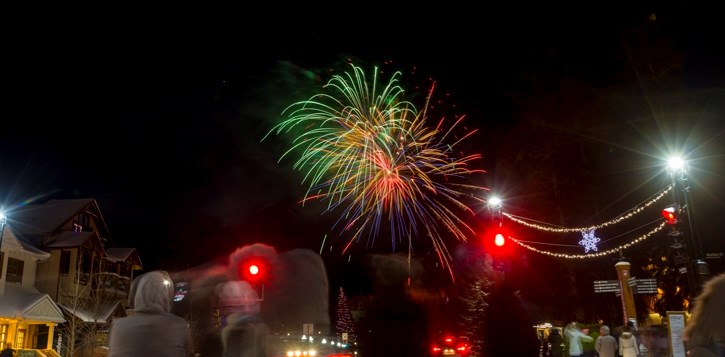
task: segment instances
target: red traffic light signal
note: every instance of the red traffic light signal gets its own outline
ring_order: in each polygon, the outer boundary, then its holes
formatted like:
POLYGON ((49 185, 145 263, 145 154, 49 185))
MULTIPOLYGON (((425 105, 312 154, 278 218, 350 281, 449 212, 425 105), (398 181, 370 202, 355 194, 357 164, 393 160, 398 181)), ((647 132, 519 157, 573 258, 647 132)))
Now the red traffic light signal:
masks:
POLYGON ((238 271, 240 275, 240 279, 248 282, 249 284, 254 285, 262 283, 266 280, 268 273, 268 265, 266 260, 260 257, 253 256, 243 260, 239 263, 238 271))
POLYGON ((674 206, 669 206, 663 209, 662 211, 662 215, 667 223, 668 224, 673 225, 678 223, 677 207, 673 205, 674 206))
POLYGON ((514 247, 507 241, 511 235, 507 228, 496 227, 495 228, 484 231, 481 236, 481 244, 486 253, 490 254, 495 257, 508 255, 514 247))
POLYGON ((505 238, 503 234, 501 233, 497 233, 495 236, 494 240, 494 244, 498 247, 500 247, 504 246, 505 242, 505 238))

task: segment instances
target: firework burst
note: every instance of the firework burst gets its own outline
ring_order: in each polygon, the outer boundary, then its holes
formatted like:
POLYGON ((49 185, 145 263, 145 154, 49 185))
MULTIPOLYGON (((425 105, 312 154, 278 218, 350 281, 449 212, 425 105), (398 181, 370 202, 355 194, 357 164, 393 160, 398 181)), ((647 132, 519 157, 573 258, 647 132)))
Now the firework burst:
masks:
POLYGON ((368 82, 362 69, 353 65, 351 71, 333 76, 323 88, 323 92, 303 101, 292 104, 283 111, 284 120, 273 128, 269 134, 300 132, 294 138, 291 146, 279 160, 294 153, 300 153, 294 165, 295 169, 305 172, 303 182, 309 186, 302 202, 315 199, 327 202, 326 211, 341 213, 335 226, 350 235, 345 250, 364 236, 372 244, 377 236, 383 233, 382 228, 389 228, 394 251, 397 243, 407 239, 410 252, 413 237, 424 235, 429 237, 440 260, 450 270, 451 255, 443 238, 450 237, 464 241, 475 232, 458 215, 462 213, 475 214, 465 201, 483 202, 480 193, 486 188, 466 183, 471 174, 484 172, 469 168, 471 161, 479 159, 480 155, 461 155, 456 146, 474 133, 474 129, 456 140, 452 130, 464 119, 460 118, 447 130, 443 129, 443 118, 433 127, 428 125, 427 112, 433 88, 429 91, 422 111, 418 111, 413 103, 403 99, 404 90, 399 84, 400 71, 393 74, 386 85, 380 85, 376 68, 372 83, 368 82))

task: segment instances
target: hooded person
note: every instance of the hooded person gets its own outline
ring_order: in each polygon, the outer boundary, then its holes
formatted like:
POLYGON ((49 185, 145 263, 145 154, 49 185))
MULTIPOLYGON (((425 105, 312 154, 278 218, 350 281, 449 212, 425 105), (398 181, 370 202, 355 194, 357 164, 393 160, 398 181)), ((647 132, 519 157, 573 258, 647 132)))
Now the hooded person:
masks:
POLYGON ((619 354, 623 357, 637 357, 639 354, 638 344, 630 326, 624 326, 622 334, 619 337, 619 354))
POLYGON ((152 271, 137 277, 132 283, 129 295, 130 316, 114 319, 111 326, 109 336, 109 357, 129 357, 146 356, 169 357, 183 357, 190 356, 190 335, 187 322, 182 318, 171 313, 171 303, 174 291, 174 285, 168 274, 162 271, 152 271))

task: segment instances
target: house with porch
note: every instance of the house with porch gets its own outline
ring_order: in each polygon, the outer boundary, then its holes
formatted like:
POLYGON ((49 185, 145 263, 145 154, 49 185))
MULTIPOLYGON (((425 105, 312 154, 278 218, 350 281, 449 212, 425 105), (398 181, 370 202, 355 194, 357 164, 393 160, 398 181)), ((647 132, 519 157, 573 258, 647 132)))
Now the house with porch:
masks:
POLYGON ((62 310, 47 293, 41 292, 35 287, 37 264, 46 261, 50 258, 50 254, 34 247, 28 242, 17 236, 11 226, 3 221, 0 225, 0 349, 4 349, 10 343, 15 350, 42 350, 46 356, 58 356, 53 350, 53 337, 59 324, 66 322, 62 310))
POLYGON ((75 356, 90 354, 98 347, 105 346, 109 327, 113 318, 126 316, 129 288, 135 272, 142 269, 140 258, 135 248, 114 247, 109 231, 95 199, 78 199, 52 200, 44 203, 28 205, 14 210, 11 214, 12 222, 21 237, 49 256, 37 264, 35 286, 39 292, 48 294, 62 310, 66 323, 60 326, 56 338, 67 351, 72 351, 75 356))

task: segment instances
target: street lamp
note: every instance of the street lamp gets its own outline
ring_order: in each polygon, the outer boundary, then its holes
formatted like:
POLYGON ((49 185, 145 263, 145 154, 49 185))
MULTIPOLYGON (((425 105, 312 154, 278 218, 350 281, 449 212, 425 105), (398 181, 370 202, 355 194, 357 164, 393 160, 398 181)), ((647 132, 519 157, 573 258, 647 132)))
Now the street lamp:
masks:
MULTIPOLYGON (((686 216, 687 235, 690 237, 691 244, 688 244, 688 255, 694 259, 687 262, 691 265, 687 267, 688 280, 692 297, 699 295, 701 285, 706 281, 709 276, 709 269, 707 263, 701 259, 702 255, 702 248, 698 237, 695 232, 693 212, 689 196, 688 166, 685 160, 680 157, 670 157, 667 168, 672 182, 674 206, 668 207, 676 224, 683 219, 676 219, 680 213, 686 216)), ((676 236, 683 235, 678 230, 676 236)))
MULTIPOLYGON (((4 232, 5 226, 7 222, 7 217, 4 212, 0 211, 0 250, 2 249, 2 245, 4 232)), ((0 261, 0 265, 2 262, 3 261, 0 261)))

